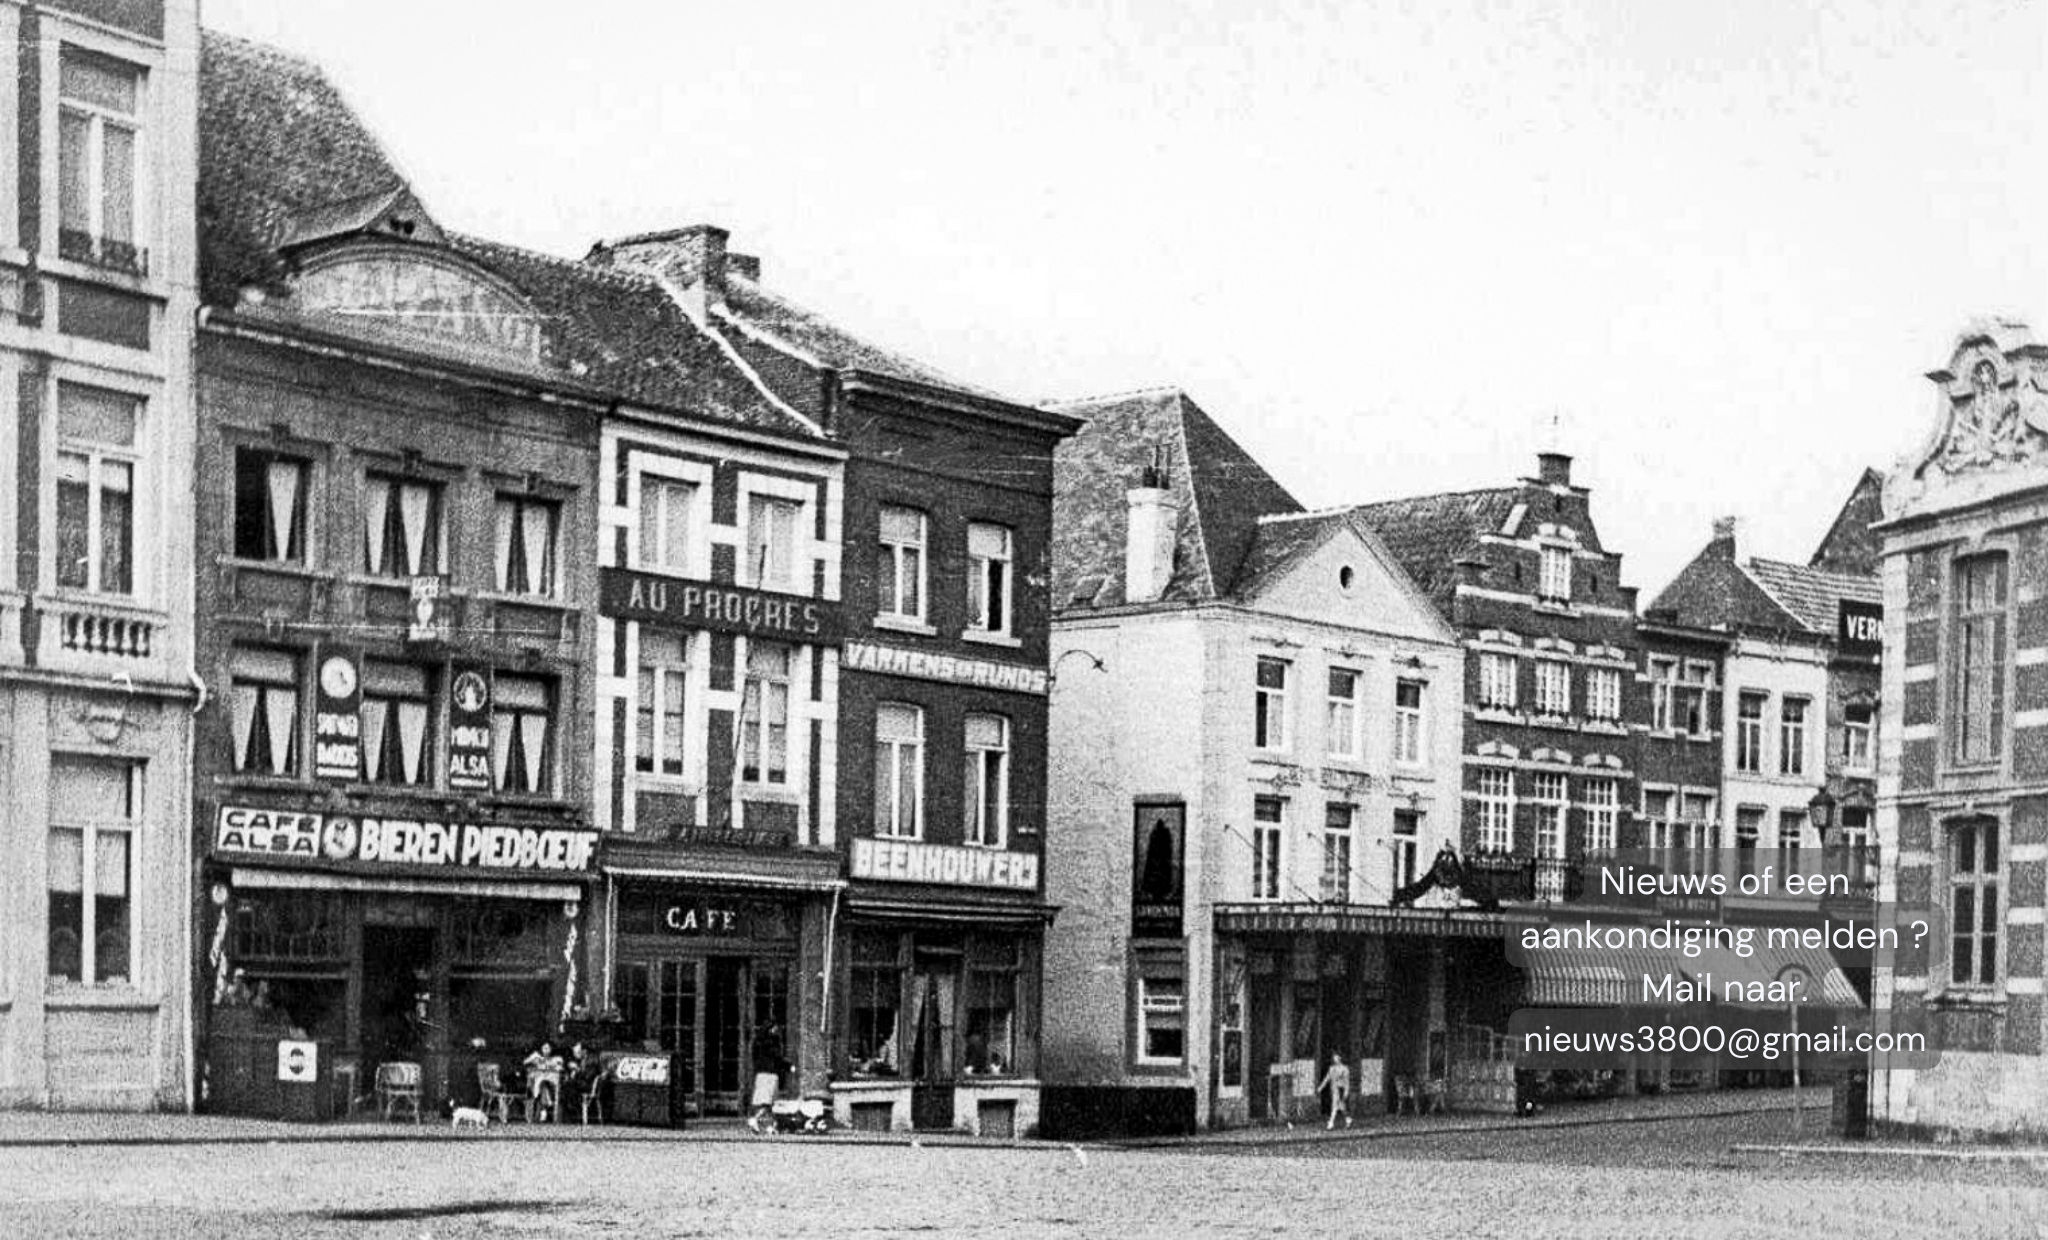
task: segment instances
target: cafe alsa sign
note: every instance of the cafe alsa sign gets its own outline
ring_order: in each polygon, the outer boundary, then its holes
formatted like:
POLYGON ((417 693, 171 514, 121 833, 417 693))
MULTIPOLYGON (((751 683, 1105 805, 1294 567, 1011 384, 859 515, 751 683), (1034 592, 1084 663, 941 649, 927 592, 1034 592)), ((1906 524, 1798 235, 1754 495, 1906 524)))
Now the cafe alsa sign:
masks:
POLYGON ((582 872, 592 868, 599 835, 590 830, 355 816, 224 806, 218 812, 213 853, 225 859, 263 859, 307 865, 338 862, 542 873, 582 872))

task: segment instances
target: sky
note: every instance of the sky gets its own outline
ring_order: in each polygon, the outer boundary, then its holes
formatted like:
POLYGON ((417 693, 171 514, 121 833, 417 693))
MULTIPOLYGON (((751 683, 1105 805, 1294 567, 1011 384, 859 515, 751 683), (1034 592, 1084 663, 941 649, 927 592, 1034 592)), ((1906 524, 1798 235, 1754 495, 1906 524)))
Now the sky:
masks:
POLYGON ((202 0, 205 24, 303 53, 326 67, 445 226, 573 257, 597 239, 708 221, 730 229, 732 249, 762 257, 764 283, 871 340, 1030 403, 1157 386, 1181 387, 1310 508, 1504 484, 1533 472, 1536 451, 1569 451, 1603 539, 1647 602, 1706 542, 1715 516, 1740 517, 1742 552, 1804 562, 1864 467, 1890 468, 1931 431, 1937 398, 1928 380, 1969 319, 1995 314, 2048 323, 2048 0, 1716 0, 1377 0, 1048 0, 703 4, 684 0, 202 0))

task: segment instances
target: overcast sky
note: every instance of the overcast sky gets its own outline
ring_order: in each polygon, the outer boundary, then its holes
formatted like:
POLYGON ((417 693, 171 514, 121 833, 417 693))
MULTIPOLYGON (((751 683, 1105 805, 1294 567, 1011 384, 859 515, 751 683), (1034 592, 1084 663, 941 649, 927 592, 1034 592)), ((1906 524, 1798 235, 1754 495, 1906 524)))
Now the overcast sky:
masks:
POLYGON ((1706 540, 1713 516, 1741 516, 1746 552, 1804 561, 1862 466, 1889 466, 1928 432, 1935 396, 1925 379, 1972 315, 2013 314, 2048 328, 2048 9, 2041 0, 1876 0, 1872 3, 1426 0, 1318 5, 1307 0, 1069 0, 701 4, 681 0, 202 0, 208 25, 285 46, 323 62, 445 225, 573 257, 597 238, 704 221, 729 228, 734 249, 762 256, 767 283, 871 338, 969 380, 1032 401, 1165 385, 1182 386, 1310 507, 1502 484, 1533 470, 1533 453, 1551 444, 1575 454, 1601 533, 1647 601, 1706 540))

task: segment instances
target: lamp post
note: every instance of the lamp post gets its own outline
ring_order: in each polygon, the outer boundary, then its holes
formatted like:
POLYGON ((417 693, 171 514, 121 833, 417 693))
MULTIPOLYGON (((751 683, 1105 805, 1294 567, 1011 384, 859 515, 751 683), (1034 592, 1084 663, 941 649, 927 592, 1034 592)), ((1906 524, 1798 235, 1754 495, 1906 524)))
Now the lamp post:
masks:
POLYGON ((1818 834, 1822 848, 1826 847, 1827 835, 1834 825, 1837 800, 1823 784, 1807 804, 1809 820, 1818 834))

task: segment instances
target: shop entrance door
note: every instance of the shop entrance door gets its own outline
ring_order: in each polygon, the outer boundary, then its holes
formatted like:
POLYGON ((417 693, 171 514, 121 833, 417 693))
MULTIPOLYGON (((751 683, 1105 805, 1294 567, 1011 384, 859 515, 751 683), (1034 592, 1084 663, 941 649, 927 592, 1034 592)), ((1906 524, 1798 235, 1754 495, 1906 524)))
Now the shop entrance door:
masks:
POLYGON ((946 1130, 954 1127, 954 1088, 958 1064, 957 1019, 961 957, 957 951, 918 948, 911 1000, 910 1025, 914 1035, 910 1069, 913 1080, 911 1118, 914 1129, 946 1130))
POLYGON ((389 1060, 423 1062, 430 1051, 440 1049, 433 1035, 430 988, 436 935, 431 928, 366 924, 363 929, 360 1017, 364 1052, 372 1067, 389 1060))
POLYGON ((1281 1033, 1282 983, 1280 973, 1268 958, 1265 973, 1256 973, 1249 979, 1248 1078, 1251 1117, 1255 1119, 1284 1119, 1275 1097, 1276 1087, 1271 1067, 1282 1059, 1281 1033))
POLYGON ((752 1034, 745 1000, 749 990, 749 961, 743 957, 712 956, 706 960, 702 1066, 704 1071, 703 1102, 706 1114, 733 1115, 743 1113, 750 1070, 746 1057, 752 1034))

